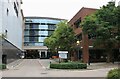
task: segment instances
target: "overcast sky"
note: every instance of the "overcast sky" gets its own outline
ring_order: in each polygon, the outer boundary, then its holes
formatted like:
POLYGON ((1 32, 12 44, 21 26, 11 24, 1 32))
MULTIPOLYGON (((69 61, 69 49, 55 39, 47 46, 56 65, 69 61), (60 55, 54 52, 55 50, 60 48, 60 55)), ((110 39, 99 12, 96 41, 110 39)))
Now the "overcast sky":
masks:
MULTIPOLYGON (((112 0, 22 0, 23 2, 22 7, 24 15, 25 16, 35 16, 46 17, 50 17, 57 18, 66 19, 70 20, 82 7, 95 8, 99 9, 101 6, 105 5, 110 1, 112 0)), ((119 0, 115 0, 117 1, 119 0)))

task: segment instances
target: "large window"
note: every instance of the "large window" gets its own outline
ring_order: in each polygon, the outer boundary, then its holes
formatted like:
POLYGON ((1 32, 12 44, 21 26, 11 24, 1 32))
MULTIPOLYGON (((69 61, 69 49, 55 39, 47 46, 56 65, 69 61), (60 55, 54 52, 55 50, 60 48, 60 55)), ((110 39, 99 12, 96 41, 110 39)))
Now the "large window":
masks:
POLYGON ((38 42, 38 37, 29 37, 29 41, 32 42, 38 42))
POLYGON ((48 25, 49 30, 55 30, 56 26, 54 25, 48 25))
POLYGON ((48 29, 48 25, 39 25, 39 29, 48 29))
POLYGON ((29 31, 25 31, 24 34, 25 35, 29 35, 29 31))
POLYGON ((37 31, 33 30, 34 31, 30 30, 32 31, 29 31, 29 35, 32 36, 34 36, 39 35, 39 31, 37 31))
POLYGON ((39 37, 39 42, 44 42, 44 41, 46 37, 39 37))
POLYGON ((32 43, 28 42, 30 43, 25 42, 24 45, 27 46, 44 46, 44 43, 32 43))
POLYGON ((45 44, 43 43, 35 43, 35 46, 43 46, 45 44))
POLYGON ((39 31, 39 35, 43 35, 48 36, 48 31, 39 31))
POLYGON ((48 35, 49 37, 52 33, 53 34, 54 31, 48 31, 48 35))
POLYGON ((29 24, 25 24, 25 29, 29 29, 30 24, 29 26, 29 24))
POLYGON ((29 37, 24 37, 25 42, 29 42, 29 37))

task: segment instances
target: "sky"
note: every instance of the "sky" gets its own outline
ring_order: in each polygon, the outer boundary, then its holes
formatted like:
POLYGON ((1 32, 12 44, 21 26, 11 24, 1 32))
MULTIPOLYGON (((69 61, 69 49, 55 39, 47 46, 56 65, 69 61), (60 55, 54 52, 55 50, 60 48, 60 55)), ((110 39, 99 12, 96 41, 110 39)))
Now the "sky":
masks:
MULTIPOLYGON (((45 17, 49 17, 58 18, 70 20, 82 7, 95 8, 99 9, 101 7, 104 5, 105 5, 110 1, 112 0, 22 0, 23 2, 22 7, 24 16, 32 16, 45 17)), ((116 0, 117 3, 118 0, 116 0)))

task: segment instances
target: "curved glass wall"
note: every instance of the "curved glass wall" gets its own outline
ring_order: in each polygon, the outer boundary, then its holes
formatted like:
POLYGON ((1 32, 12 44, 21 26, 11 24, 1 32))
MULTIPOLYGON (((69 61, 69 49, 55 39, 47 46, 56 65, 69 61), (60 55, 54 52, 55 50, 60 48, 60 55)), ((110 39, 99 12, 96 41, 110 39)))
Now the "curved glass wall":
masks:
POLYGON ((56 24, 58 24, 61 20, 50 19, 46 19, 42 18, 43 19, 39 18, 40 19, 36 18, 38 19, 31 18, 27 19, 29 18, 26 19, 25 17, 25 23, 24 38, 24 45, 27 46, 44 46, 44 39, 51 35, 55 29, 56 28, 56 24))

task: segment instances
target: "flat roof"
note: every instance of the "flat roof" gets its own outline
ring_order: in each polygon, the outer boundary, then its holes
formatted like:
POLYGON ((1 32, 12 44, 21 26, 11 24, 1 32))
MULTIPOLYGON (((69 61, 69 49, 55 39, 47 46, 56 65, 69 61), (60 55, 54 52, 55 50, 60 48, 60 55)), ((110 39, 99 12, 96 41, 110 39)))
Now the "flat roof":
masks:
POLYGON ((44 17, 32 16, 27 16, 24 18, 29 19, 46 19, 59 20, 65 20, 67 19, 56 18, 48 17, 44 17))

